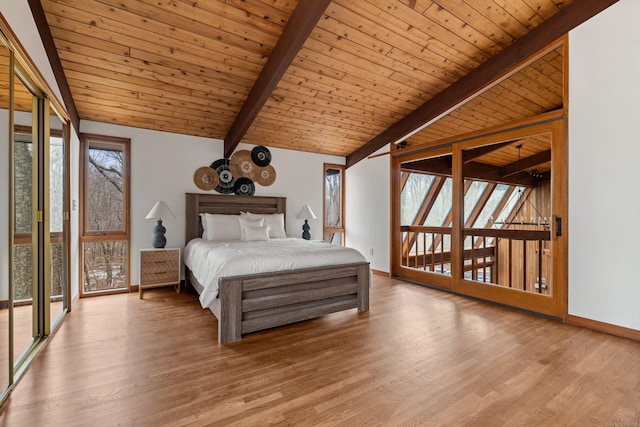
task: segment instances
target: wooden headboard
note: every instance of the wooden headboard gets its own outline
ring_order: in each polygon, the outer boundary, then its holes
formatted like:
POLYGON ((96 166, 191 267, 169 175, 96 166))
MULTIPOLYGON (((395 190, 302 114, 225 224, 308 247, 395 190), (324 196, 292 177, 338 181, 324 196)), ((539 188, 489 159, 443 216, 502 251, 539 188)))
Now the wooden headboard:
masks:
POLYGON ((244 196, 207 194, 186 193, 186 223, 185 244, 191 240, 202 236, 203 230, 199 214, 204 213, 229 214, 239 214, 241 211, 262 214, 284 213, 286 217, 286 197, 244 196))

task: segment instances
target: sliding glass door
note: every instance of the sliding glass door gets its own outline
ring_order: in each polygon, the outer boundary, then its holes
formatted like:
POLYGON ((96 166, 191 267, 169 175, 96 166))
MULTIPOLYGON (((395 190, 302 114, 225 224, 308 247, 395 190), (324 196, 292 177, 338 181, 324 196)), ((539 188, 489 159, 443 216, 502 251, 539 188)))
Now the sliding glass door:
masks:
POLYGON ((2 173, 0 191, 2 209, 0 215, 0 362, 0 401, 5 399, 12 385, 16 383, 31 361, 39 347, 49 335, 68 308, 69 272, 69 180, 68 131, 67 120, 58 114, 61 109, 42 89, 47 86, 39 81, 22 54, 16 53, 15 44, 5 37, 6 25, 0 20, 0 108, 1 132, 0 137, 0 169, 2 173))
POLYGON ((392 160, 392 207, 392 274, 397 277, 463 294, 560 318, 567 317, 567 244, 565 219, 567 215, 566 148, 564 133, 564 114, 555 112, 528 121, 459 137, 459 142, 450 142, 446 148, 422 149, 396 155, 392 160))

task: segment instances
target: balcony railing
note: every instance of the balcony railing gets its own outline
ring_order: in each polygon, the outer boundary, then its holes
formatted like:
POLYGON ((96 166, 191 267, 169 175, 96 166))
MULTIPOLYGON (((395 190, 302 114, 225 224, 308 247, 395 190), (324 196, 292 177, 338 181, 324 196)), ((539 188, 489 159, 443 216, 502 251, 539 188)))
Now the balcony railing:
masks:
MULTIPOLYGON (((464 228, 463 233, 464 244, 463 257, 463 270, 465 279, 495 284, 537 293, 549 293, 551 285, 547 279, 550 275, 550 230, 516 230, 473 228, 464 228)), ((401 226, 403 242, 402 266, 410 268, 451 275, 451 227, 401 226)))

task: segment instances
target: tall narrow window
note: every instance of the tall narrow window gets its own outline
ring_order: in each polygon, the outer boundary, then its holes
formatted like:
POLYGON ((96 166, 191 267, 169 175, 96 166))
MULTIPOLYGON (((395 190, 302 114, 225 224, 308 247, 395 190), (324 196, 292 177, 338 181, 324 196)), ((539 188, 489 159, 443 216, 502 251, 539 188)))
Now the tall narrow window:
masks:
POLYGON ((344 206, 345 188, 344 183, 345 167, 341 165, 329 164, 324 164, 324 192, 323 227, 323 240, 335 244, 344 245, 345 241, 344 212, 344 206))
POLYGON ((126 139, 89 135, 84 135, 82 139, 82 172, 83 176, 82 201, 82 248, 83 266, 81 296, 107 292, 129 291, 129 151, 130 141, 126 139))

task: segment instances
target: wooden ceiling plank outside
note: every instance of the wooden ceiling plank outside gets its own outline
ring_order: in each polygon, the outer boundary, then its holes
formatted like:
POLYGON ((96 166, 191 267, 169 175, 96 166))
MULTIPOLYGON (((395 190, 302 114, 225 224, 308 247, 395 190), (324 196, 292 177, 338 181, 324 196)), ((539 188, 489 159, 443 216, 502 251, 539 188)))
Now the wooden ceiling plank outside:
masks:
POLYGON ((547 150, 519 160, 510 164, 504 166, 499 170, 503 177, 507 177, 536 166, 551 161, 551 149, 547 150))
POLYGON ((517 141, 507 141, 501 143, 493 144, 476 148, 470 149, 463 151, 463 163, 465 164, 470 162, 480 157, 493 152, 499 150, 516 142, 517 141))
POLYGON ((48 25, 46 16, 40 0, 28 0, 29 5, 32 14, 55 78, 69 116, 71 124, 78 135, 80 132, 80 118, 68 83, 65 76, 63 67, 55 45, 51 31, 48 25))
POLYGON ((559 12, 468 74, 406 116, 347 156, 346 166, 350 167, 387 144, 402 140, 434 119, 485 89, 493 83, 502 79, 518 65, 527 60, 544 48, 558 39, 575 27, 618 1, 619 0, 583 0, 571 4, 559 12))
POLYGON ((318 21, 323 15, 331 0, 318 0, 313 2, 305 1, 300 2, 293 13, 289 22, 281 35, 264 67, 224 140, 224 156, 229 158, 253 122, 291 63, 316 25, 318 21))

